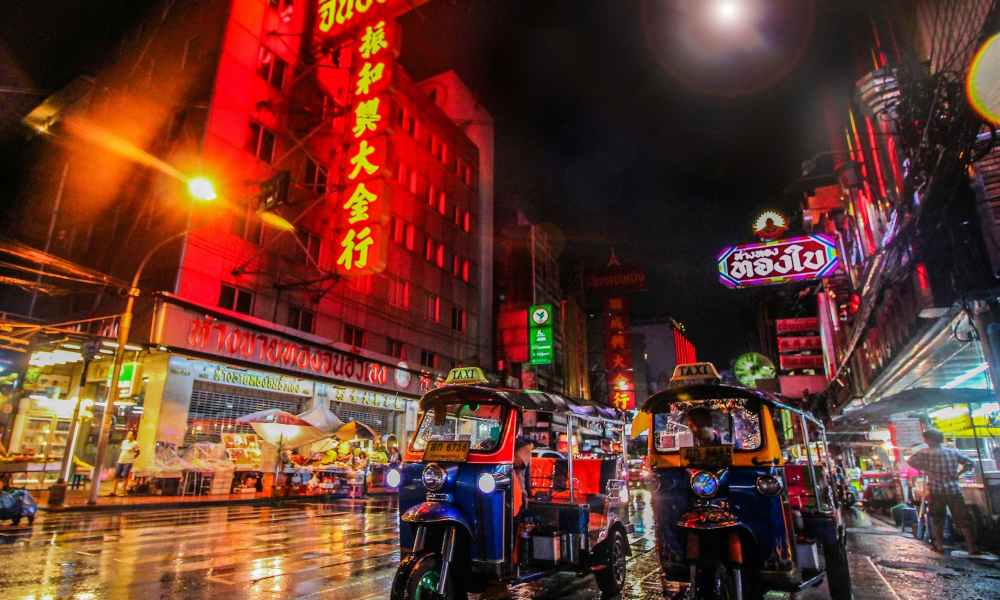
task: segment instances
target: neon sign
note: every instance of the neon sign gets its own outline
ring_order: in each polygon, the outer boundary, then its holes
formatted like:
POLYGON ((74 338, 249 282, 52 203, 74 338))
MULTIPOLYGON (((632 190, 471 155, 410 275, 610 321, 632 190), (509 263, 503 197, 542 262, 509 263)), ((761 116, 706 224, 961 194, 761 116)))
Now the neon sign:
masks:
POLYGON ((387 175, 388 138, 386 134, 389 119, 387 98, 383 96, 392 79, 394 50, 398 43, 395 26, 381 20, 361 28, 359 37, 352 42, 353 56, 351 82, 354 95, 353 108, 348 118, 348 138, 351 142, 345 172, 347 195, 337 207, 339 228, 337 233, 336 266, 338 273, 349 276, 376 273, 385 269, 388 235, 385 225, 389 206, 387 175))
POLYGON ((814 234, 765 242, 735 245, 724 248, 717 257, 717 262, 720 282, 727 287, 734 288, 781 284, 797 281, 815 280, 827 277, 836 271, 840 263, 835 242, 828 235, 814 234))

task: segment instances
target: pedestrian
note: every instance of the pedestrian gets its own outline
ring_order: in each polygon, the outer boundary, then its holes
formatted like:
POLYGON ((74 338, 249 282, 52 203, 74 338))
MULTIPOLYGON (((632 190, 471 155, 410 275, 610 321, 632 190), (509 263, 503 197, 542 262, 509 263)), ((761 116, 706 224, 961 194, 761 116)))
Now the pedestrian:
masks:
POLYGON ((927 478, 934 550, 940 553, 944 553, 943 536, 946 510, 950 511, 954 525, 962 532, 970 556, 977 554, 974 526, 959 485, 959 476, 975 467, 973 461, 955 449, 943 446, 944 435, 936 429, 928 429, 923 434, 923 438, 928 447, 913 454, 907 462, 912 467, 922 472, 927 478))
POLYGON ((122 441, 116 466, 115 477, 115 481, 112 495, 118 495, 118 490, 119 482, 122 482, 122 495, 126 495, 128 488, 128 482, 135 459, 139 456, 140 450, 136 441, 135 432, 131 430, 127 433, 125 440, 122 441))

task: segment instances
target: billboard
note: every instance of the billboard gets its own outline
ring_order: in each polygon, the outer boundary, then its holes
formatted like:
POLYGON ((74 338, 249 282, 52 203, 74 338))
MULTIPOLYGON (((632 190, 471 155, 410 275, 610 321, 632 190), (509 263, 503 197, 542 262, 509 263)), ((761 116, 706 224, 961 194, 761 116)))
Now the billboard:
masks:
POLYGON ((551 365, 554 361, 553 326, 553 306, 549 304, 531 305, 528 312, 529 322, 529 357, 531 365, 551 365))
POLYGON ((763 242, 742 244, 726 247, 717 256, 719 279, 722 284, 730 288, 737 288, 779 284, 820 279, 829 276, 839 268, 839 258, 835 241, 822 233, 763 242))

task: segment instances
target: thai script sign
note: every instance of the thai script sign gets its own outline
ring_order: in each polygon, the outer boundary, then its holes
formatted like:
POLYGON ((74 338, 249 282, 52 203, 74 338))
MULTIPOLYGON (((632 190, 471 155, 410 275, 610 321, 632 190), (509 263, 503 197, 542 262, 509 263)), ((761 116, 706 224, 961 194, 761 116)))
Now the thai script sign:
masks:
POLYGON ((317 35, 322 37, 337 36, 350 30, 365 22, 375 18, 388 19, 401 15, 424 4, 429 0, 319 0, 316 6, 316 23, 317 35))
POLYGON ((820 233, 766 242, 743 244, 727 247, 720 252, 717 258, 720 282, 727 287, 733 288, 790 283, 796 281, 821 279, 830 275, 840 266, 835 242, 829 237, 820 233))

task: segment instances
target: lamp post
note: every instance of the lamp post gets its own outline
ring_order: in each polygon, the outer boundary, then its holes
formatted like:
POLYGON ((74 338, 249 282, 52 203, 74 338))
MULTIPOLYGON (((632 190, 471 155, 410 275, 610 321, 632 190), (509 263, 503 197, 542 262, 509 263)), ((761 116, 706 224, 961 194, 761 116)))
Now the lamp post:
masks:
POLYGON ((142 259, 134 274, 127 292, 126 306, 121 316, 119 325, 110 383, 101 420, 96 457, 91 477, 88 504, 96 504, 100 488, 100 477, 102 466, 106 458, 115 401, 119 393, 119 380, 122 369, 132 322, 135 300, 139 295, 138 283, 147 264, 154 254, 167 245, 187 235, 190 230, 186 229, 178 233, 168 237, 153 246, 142 259))

